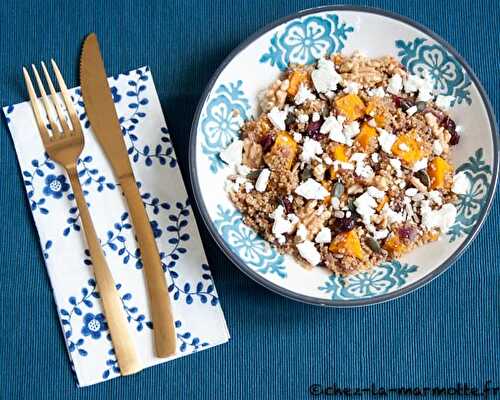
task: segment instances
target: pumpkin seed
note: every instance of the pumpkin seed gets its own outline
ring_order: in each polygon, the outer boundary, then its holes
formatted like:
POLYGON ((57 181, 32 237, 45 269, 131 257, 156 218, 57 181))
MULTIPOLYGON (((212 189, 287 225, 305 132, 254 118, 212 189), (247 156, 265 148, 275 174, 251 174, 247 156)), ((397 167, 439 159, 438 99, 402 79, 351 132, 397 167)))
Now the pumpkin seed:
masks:
POLYGON ((252 180, 256 180, 260 174, 262 170, 263 169, 257 169, 249 172, 246 176, 247 179, 252 180))
POLYGON ((418 101, 417 103, 416 101, 417 111, 419 112, 423 112, 426 107, 426 102, 422 101, 418 101))
POLYGON ((344 186, 342 182, 338 181, 334 186, 332 192, 332 196, 333 196, 340 199, 340 198, 344 192, 344 186))
POLYGON ((374 252, 379 253, 381 252, 381 248, 379 243, 378 242, 378 241, 371 237, 367 237, 366 242, 369 248, 374 252))
POLYGON ((312 171, 310 167, 308 166, 306 166, 302 172, 301 176, 301 180, 304 181, 312 177, 312 171))
POLYGON ((285 123, 286 127, 288 127, 295 122, 295 115, 292 113, 288 113, 286 118, 285 123))
POLYGON ((419 170, 421 171, 417 171, 414 175, 417 179, 419 179, 424 186, 429 187, 430 183, 430 179, 426 171, 424 170, 419 170))
POLYGON ((352 199, 349 199, 347 206, 349 209, 353 214, 356 213, 356 206, 354 204, 354 199, 350 198, 352 199))

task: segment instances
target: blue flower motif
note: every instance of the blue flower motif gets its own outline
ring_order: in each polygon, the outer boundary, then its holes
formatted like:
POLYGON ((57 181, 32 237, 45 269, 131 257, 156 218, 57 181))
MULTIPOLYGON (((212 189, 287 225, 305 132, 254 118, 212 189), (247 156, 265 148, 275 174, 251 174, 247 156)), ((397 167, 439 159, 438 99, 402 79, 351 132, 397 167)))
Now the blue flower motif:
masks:
POLYGON ((9 116, 13 111, 14 110, 14 106, 12 105, 10 105, 5 108, 4 109, 4 116, 5 114, 7 124, 9 124, 11 120, 9 116))
POLYGON ((413 41, 405 42, 399 39, 395 43, 396 47, 400 49, 397 55, 401 57, 401 62, 411 74, 421 75, 426 71, 435 81, 434 89, 437 93, 445 95, 451 95, 457 98, 458 103, 465 101, 469 106, 472 102, 468 88, 471 84, 471 82, 465 71, 457 60, 442 46, 438 44, 430 44, 427 39, 417 38, 413 41))
POLYGON ((199 337, 194 336, 191 332, 187 331, 183 333, 178 332, 182 326, 182 322, 179 320, 175 320, 175 327, 177 332, 176 334, 177 338, 180 343, 179 351, 184 352, 190 348, 193 353, 204 347, 209 346, 209 342, 202 342, 199 337))
POLYGON ((261 56, 259 62, 264 63, 269 62, 282 70, 286 69, 290 62, 296 63, 309 64, 314 62, 319 58, 325 55, 340 51, 344 46, 344 41, 347 40, 347 34, 354 31, 353 27, 348 26, 344 23, 340 23, 337 15, 331 14, 324 17, 316 15, 293 21, 286 25, 283 32, 277 32, 271 39, 271 45, 267 53, 261 56))
POLYGON ((219 205, 219 218, 214 221, 217 228, 224 239, 237 255, 244 260, 246 264, 261 274, 274 273, 284 279, 287 275, 284 263, 284 257, 277 252, 272 246, 255 232, 243 223, 240 212, 233 210, 225 210, 219 205))
POLYGON ((319 287, 319 290, 330 293, 333 300, 342 299, 358 299, 375 297, 389 292, 405 284, 409 275, 417 271, 418 267, 414 265, 401 263, 397 261, 383 263, 373 269, 373 270, 359 273, 353 276, 346 278, 332 274, 329 279, 323 286, 319 287))
POLYGON ((99 339, 101 336, 101 332, 106 331, 108 328, 104 315, 101 313, 95 315, 91 313, 88 313, 84 316, 83 321, 84 325, 81 332, 85 336, 90 336, 94 339, 99 339))
POLYGON ((111 92, 114 103, 118 103, 121 99, 122 97, 118 92, 118 88, 116 86, 112 86, 111 88, 111 92))
POLYGON ((45 186, 43 190, 44 195, 53 197, 57 199, 61 198, 64 192, 68 191, 70 189, 70 185, 66 181, 66 177, 63 175, 58 175, 58 176, 50 174, 46 177, 45 182, 45 186))
POLYGON ((241 80, 227 85, 220 85, 215 92, 216 96, 210 99, 206 108, 206 114, 202 120, 201 124, 202 136, 203 141, 202 146, 203 153, 208 155, 211 162, 210 169, 215 174, 223 164, 218 155, 234 138, 238 137, 239 130, 244 120, 247 119, 247 113, 250 108, 249 103, 241 89, 243 83, 241 80))
POLYGON ((152 227, 153 234, 155 238, 159 238, 162 234, 162 230, 158 223, 159 222, 152 220, 154 221, 150 221, 151 229, 152 227))
POLYGON ((468 161, 457 168, 457 172, 464 172, 468 178, 470 183, 469 190, 464 194, 458 196, 457 211, 457 216, 454 224, 447 233, 449 236, 449 242, 452 242, 465 234, 469 234, 476 223, 482 208, 484 207, 491 182, 492 171, 490 165, 486 164, 484 160, 483 148, 478 148, 473 156, 469 157, 468 161))

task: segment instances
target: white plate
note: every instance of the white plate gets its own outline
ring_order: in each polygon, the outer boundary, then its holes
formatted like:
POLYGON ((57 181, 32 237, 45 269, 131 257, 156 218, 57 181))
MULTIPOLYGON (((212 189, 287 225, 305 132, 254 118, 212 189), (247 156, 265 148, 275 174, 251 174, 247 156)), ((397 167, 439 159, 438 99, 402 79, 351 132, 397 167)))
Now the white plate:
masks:
POLYGON ((218 245, 241 270, 261 284, 276 292, 294 299, 315 304, 337 306, 356 306, 376 303, 398 297, 425 284, 448 268, 457 258, 476 235, 488 212, 496 185, 498 169, 498 137, 493 112, 484 90, 466 62, 448 43, 427 29, 406 18, 380 10, 348 6, 333 6, 307 10, 270 24, 249 38, 230 54, 215 73, 201 99, 191 128, 190 157, 190 170, 196 200, 204 220, 218 245), (459 170, 465 171, 471 182, 471 190, 459 199, 457 220, 445 237, 438 241, 415 250, 397 262, 384 263, 371 270, 343 280, 322 268, 307 270, 298 265, 291 257, 281 255, 271 245, 242 223, 241 216, 232 204, 224 189, 226 177, 231 171, 218 159, 218 153, 237 137, 242 120, 257 115, 257 94, 275 80, 289 62, 311 63, 326 53, 340 52, 350 54, 357 49, 371 57, 394 55, 412 74, 427 70, 435 77, 437 93, 455 96, 457 100, 451 110, 452 117, 463 129, 460 142, 454 149, 452 160, 459 170))

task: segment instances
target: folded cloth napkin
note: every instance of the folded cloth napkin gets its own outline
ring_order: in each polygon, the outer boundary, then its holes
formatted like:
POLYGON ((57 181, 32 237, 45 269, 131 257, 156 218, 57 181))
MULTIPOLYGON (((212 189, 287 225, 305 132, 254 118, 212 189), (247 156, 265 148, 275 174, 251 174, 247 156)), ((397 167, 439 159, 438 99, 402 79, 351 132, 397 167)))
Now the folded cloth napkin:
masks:
MULTIPOLYGON (((165 360, 154 356, 153 329, 148 308, 146 287, 139 252, 125 201, 107 160, 93 134, 86 116, 80 88, 70 90, 84 131, 85 147, 78 164, 79 175, 91 215, 120 295, 139 353, 145 366, 151 366, 229 341, 229 335, 193 215, 149 68, 144 67, 108 79, 111 89, 131 162, 154 232, 165 272, 173 309, 178 345, 176 355, 165 360)), ((119 370, 108 331, 76 205, 68 179, 60 166, 48 158, 45 153, 29 101, 4 108, 4 110, 17 154, 34 220, 36 225, 70 359, 79 386, 86 386, 119 376, 119 370)))

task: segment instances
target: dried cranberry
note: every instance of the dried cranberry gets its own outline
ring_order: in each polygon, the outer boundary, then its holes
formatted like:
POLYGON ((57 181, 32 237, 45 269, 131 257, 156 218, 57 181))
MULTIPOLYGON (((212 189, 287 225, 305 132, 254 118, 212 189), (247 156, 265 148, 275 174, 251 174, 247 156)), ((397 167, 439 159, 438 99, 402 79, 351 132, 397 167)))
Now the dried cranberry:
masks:
POLYGON ((455 145, 459 143, 460 136, 459 135, 456 131, 456 124, 449 116, 445 115, 444 116, 440 124, 443 128, 445 128, 449 132, 451 136, 449 142, 450 145, 455 145))
POLYGON ((265 136, 260 140, 260 143, 262 147, 264 153, 268 152, 271 148, 274 143, 275 139, 273 136, 273 135, 270 134, 265 136))
POLYGON ((312 139, 317 140, 321 139, 323 135, 320 132, 320 130, 322 123, 321 119, 317 121, 311 121, 308 125, 306 129, 306 135, 307 135, 312 138, 312 139))
POLYGON ((293 213, 293 209, 291 201, 286 197, 284 197, 280 199, 280 201, 285 210, 285 213, 288 214, 293 213))
POLYGON ((412 227, 407 226, 403 226, 398 229, 398 233, 399 237, 403 239, 414 240, 416 237, 416 230, 412 227))
POLYGON ((457 145, 459 142, 460 138, 459 134, 456 131, 452 131, 454 132, 451 132, 451 136, 449 142, 450 145, 457 145))
POLYGON ((355 225, 355 218, 352 216, 348 217, 342 218, 337 218, 335 221, 335 230, 340 233, 349 231, 353 229, 355 225))
POLYGON ((416 104, 415 103, 413 99, 409 98, 404 98, 399 96, 393 95, 392 98, 397 108, 401 108, 404 112, 405 111, 416 104))
POLYGON ((454 121, 450 118, 448 116, 444 116, 444 117, 440 124, 443 127, 451 133, 456 131, 456 125, 454 121))

